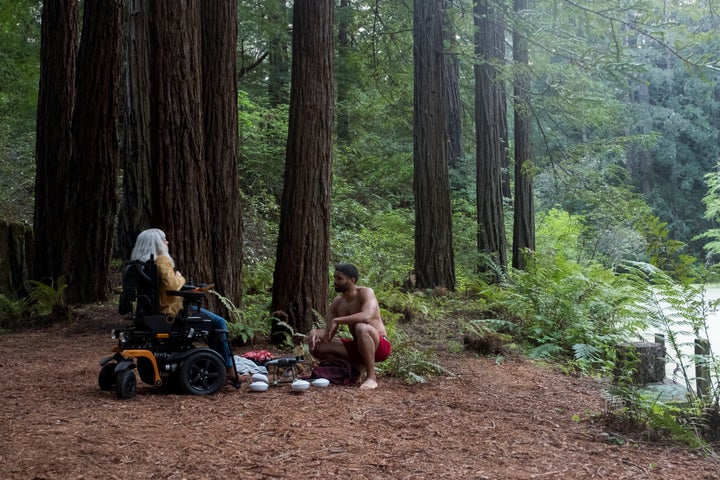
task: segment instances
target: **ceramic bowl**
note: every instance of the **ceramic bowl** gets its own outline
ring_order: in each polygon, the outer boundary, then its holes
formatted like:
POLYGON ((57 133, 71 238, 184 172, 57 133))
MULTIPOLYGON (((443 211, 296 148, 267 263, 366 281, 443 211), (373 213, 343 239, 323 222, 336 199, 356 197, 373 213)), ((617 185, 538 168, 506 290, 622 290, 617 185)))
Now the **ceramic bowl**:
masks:
POLYGON ((268 377, 265 375, 260 373, 256 373, 252 375, 251 380, 254 382, 263 382, 267 384, 269 383, 268 377))
POLYGON ((267 390, 269 386, 268 383, 260 381, 255 381, 249 384, 249 386, 250 390, 258 392, 263 392, 267 390))
POLYGON ((292 390, 302 392, 300 391, 305 391, 309 389, 310 385, 310 383, 304 380, 295 380, 291 385, 292 390))
POLYGON ((318 387, 323 388, 329 386, 330 383, 328 379, 323 378, 314 379, 311 383, 313 387, 318 387))

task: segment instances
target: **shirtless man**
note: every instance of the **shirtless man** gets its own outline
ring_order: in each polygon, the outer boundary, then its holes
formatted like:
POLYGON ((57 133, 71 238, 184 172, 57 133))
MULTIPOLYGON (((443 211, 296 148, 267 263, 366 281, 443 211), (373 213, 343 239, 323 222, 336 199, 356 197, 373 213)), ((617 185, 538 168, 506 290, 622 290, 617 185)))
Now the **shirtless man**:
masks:
POLYGON ((392 348, 387 338, 387 333, 381 317, 378 303, 373 290, 368 287, 357 286, 358 270, 353 264, 339 264, 334 271, 334 288, 339 294, 331 305, 330 316, 324 329, 314 329, 308 335, 310 353, 317 358, 342 358, 350 361, 356 368, 367 371, 366 380, 361 385, 360 389, 374 389, 378 387, 375 370, 375 363, 384 361, 390 354, 392 348), (339 327, 344 324, 348 326, 352 339, 335 337, 339 327))

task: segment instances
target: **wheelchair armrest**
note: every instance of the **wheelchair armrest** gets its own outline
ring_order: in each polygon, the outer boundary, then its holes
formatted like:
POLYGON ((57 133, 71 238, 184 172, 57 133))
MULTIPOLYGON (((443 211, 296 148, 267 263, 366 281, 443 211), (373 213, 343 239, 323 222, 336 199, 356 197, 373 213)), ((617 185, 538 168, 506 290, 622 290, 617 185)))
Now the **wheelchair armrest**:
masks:
POLYGON ((188 291, 199 292, 203 292, 211 290, 214 286, 214 284, 206 284, 204 283, 199 285, 185 284, 182 288, 181 286, 181 291, 185 292, 188 291))
POLYGON ((165 292, 172 296, 178 296, 188 300, 202 303, 205 297, 205 293, 201 291, 189 290, 185 291, 169 290, 165 292))

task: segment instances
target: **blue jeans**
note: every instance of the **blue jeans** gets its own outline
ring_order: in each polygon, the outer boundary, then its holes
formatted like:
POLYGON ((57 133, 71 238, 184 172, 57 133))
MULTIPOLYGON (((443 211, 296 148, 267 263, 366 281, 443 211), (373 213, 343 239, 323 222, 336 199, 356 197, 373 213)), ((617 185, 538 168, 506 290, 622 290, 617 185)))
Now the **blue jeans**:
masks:
POLYGON ((220 354, 224 358, 226 367, 232 367, 233 365, 229 343, 227 339, 227 323, 224 318, 204 308, 200 308, 200 314, 205 317, 211 320, 213 330, 221 330, 225 333, 219 333, 211 332, 209 340, 209 346, 220 354))

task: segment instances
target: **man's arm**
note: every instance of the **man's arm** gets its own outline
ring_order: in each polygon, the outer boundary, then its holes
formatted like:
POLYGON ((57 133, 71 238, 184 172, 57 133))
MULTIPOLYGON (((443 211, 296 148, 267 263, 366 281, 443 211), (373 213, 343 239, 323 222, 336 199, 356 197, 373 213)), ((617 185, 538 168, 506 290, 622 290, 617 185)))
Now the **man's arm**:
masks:
POLYGON ((336 316, 331 319, 341 324, 352 325, 359 323, 369 323, 375 317, 379 307, 377 300, 372 289, 368 287, 363 287, 359 294, 360 304, 360 309, 358 312, 343 316, 338 317, 336 316))
POLYGON ((370 324, 372 319, 376 316, 379 308, 374 292, 371 288, 365 286, 360 292, 358 297, 360 300, 360 309, 358 312, 338 317, 336 309, 331 316, 326 333, 325 340, 328 341, 334 337, 340 325, 344 324, 351 327, 359 323, 365 323, 370 324))

